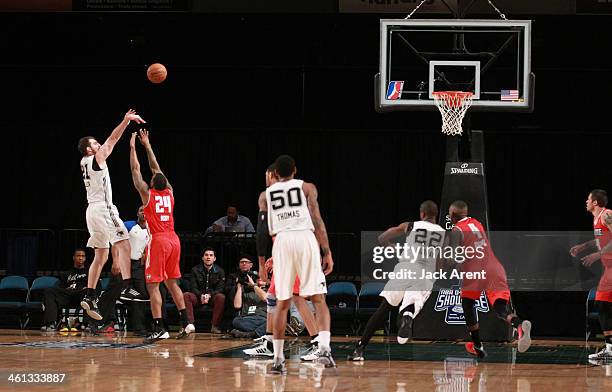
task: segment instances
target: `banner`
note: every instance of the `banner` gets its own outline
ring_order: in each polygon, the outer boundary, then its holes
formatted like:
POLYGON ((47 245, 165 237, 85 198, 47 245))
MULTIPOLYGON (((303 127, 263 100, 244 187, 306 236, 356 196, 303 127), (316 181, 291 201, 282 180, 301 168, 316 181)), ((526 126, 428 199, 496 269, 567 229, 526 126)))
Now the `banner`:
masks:
MULTIPOLYGON (((339 12, 359 12, 387 13, 401 12, 410 13, 422 0, 339 0, 339 12)), ((427 0, 421 7, 418 12, 423 13, 445 13, 450 14, 451 12, 448 7, 444 4, 442 0, 427 0)), ((457 0, 448 0, 447 3, 456 10, 457 5, 457 0)))
POLYGON ((191 11, 191 0, 73 0, 73 10, 78 11, 191 11))
MULTIPOLYGON (((544 1, 524 0, 495 0, 494 3, 499 10, 506 15, 518 15, 549 14, 554 15, 573 14, 576 7, 575 0, 548 0, 544 1)), ((410 14, 422 0, 339 0, 339 11, 348 13, 359 12, 384 13, 403 13, 410 14)), ((498 13, 485 1, 477 1, 473 3, 467 1, 447 0, 446 2, 453 10, 457 10, 458 3, 463 7, 469 4, 468 19, 470 14, 485 14, 494 15, 498 13)), ((415 14, 452 14, 448 7, 440 0, 427 0, 415 14)), ((577 0, 580 2, 596 4, 603 1, 609 3, 602 7, 610 9, 611 0, 577 0)))
POLYGON ((604 14, 612 14, 612 0, 576 0, 576 13, 581 13, 604 14))

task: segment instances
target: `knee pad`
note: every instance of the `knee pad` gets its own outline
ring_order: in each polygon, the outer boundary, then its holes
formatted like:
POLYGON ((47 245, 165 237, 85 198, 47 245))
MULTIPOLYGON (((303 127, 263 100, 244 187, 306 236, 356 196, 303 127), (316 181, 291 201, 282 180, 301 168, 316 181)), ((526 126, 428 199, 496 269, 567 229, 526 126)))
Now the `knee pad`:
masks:
POLYGON ((466 325, 469 327, 477 324, 477 319, 475 305, 475 300, 468 298, 462 298, 462 304, 466 325))

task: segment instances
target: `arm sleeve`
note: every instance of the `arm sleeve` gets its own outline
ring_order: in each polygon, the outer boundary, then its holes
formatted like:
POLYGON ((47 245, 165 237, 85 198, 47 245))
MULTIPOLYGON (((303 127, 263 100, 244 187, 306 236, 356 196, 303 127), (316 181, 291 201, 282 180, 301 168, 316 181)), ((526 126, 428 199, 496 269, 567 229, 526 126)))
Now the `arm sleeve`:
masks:
POLYGON ((256 236, 256 240, 257 256, 266 257, 271 243, 271 238, 269 234, 268 226, 267 221, 267 211, 260 211, 258 216, 257 225, 256 236))

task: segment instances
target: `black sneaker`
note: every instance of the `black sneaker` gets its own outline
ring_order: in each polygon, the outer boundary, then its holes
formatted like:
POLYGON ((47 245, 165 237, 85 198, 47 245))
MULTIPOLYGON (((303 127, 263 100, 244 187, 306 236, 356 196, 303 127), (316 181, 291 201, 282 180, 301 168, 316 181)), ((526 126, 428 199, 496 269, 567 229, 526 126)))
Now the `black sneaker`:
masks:
POLYGON ((354 351, 350 354, 349 354, 347 359, 350 361, 363 361, 365 360, 364 353, 365 347, 360 345, 358 344, 360 343, 356 343, 354 351))
POLYGON ((124 288, 122 292, 121 291, 120 299, 126 301, 146 302, 150 300, 142 293, 133 288, 124 288))
POLYGON ((145 338, 143 342, 143 343, 148 344, 154 343, 156 341, 167 339, 169 338, 169 333, 163 328, 158 329, 160 330, 150 332, 145 338))
POLYGON ((408 315, 405 315, 401 317, 399 329, 398 328, 397 342, 400 344, 405 344, 411 337, 411 331, 413 323, 413 318, 408 315))
POLYGON ((275 358, 271 367, 270 372, 270 373, 283 375, 287 374, 287 370, 285 366, 285 361, 277 358, 275 358))
POLYGON ((324 351, 320 350, 319 355, 315 362, 321 364, 323 364, 325 368, 336 368, 336 364, 331 354, 331 351, 324 351))
POLYGON ((84 296, 80 303, 81 307, 85 310, 90 317, 95 320, 102 320, 103 316, 101 314, 97 304, 99 299, 95 297, 84 296))

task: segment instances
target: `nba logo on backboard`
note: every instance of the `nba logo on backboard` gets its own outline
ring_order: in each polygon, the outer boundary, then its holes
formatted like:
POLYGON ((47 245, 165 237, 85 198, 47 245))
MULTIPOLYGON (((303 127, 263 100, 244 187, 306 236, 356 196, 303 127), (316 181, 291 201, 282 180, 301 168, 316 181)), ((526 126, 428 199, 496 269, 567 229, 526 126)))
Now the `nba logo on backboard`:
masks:
POLYGON ((389 100, 397 100, 401 98, 404 82, 402 81, 390 81, 389 84, 387 92, 386 97, 389 100))
MULTIPOLYGON (((459 286, 453 286, 449 289, 441 289, 438 294, 435 305, 434 310, 439 312, 442 311, 446 311, 445 320, 446 323, 452 325, 465 325, 465 319, 461 302, 459 286)), ((489 312, 489 307, 485 292, 482 292, 480 297, 476 302, 475 307, 477 311, 476 314, 478 320, 478 312, 489 312)))

